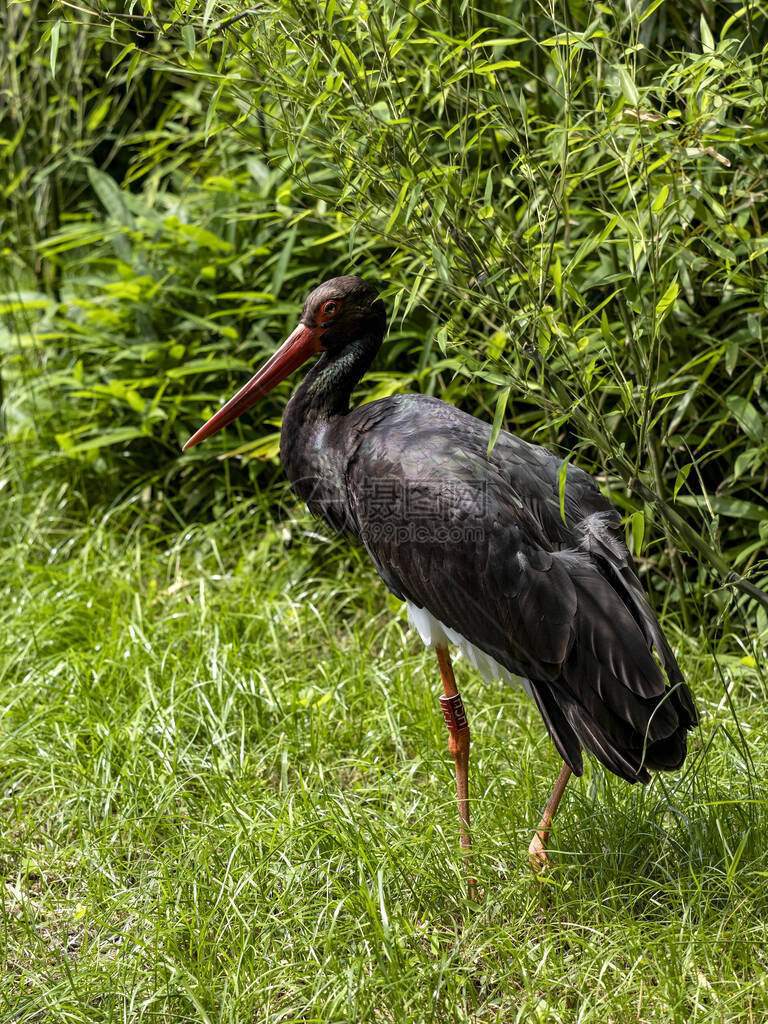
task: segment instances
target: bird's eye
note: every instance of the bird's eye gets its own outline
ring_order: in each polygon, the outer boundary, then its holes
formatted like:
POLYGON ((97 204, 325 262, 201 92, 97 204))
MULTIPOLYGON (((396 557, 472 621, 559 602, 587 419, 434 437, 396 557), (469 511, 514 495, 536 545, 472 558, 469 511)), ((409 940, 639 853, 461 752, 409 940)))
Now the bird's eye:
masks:
POLYGON ((334 300, 329 300, 324 303, 322 307, 322 313, 325 317, 329 317, 334 315, 337 311, 339 306, 338 302, 334 300))

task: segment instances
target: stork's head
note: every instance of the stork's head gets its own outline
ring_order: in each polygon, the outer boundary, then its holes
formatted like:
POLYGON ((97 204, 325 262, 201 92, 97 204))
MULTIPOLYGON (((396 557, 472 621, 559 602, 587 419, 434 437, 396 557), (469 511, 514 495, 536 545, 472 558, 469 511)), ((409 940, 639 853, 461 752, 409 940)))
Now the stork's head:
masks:
POLYGON ((327 281, 315 288, 305 300, 299 323, 317 331, 321 348, 334 351, 357 339, 375 323, 383 326, 386 318, 383 303, 378 298, 378 291, 373 285, 356 276, 341 276, 327 281))
POLYGON ((327 281, 315 288, 306 299, 297 327, 251 380, 190 438, 184 446, 184 450, 198 444, 234 421, 297 368, 313 356, 325 351, 334 356, 352 342, 367 334, 383 334, 386 318, 384 307, 374 286, 357 276, 341 276, 327 281))

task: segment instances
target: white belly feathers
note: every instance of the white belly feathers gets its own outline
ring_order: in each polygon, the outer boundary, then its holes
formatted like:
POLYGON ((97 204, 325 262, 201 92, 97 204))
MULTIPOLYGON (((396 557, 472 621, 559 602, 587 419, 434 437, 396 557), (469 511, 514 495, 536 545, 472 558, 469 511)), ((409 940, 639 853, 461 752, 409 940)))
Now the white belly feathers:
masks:
POLYGON ((419 607, 407 600, 408 623, 417 631, 425 645, 430 647, 455 645, 471 665, 479 671, 487 682, 499 680, 509 685, 521 686, 530 697, 531 691, 529 681, 511 673, 508 669, 501 665, 491 656, 482 651, 461 634, 445 625, 433 616, 427 609, 419 607))

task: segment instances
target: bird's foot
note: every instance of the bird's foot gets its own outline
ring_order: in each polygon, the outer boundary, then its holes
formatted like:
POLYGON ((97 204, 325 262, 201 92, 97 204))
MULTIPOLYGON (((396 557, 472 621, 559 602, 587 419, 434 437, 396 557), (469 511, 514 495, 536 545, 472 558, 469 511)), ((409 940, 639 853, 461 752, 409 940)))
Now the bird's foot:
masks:
POLYGON ((529 846, 528 856, 532 869, 536 872, 540 872, 550 868, 551 864, 547 855, 545 843, 546 835, 541 832, 537 831, 534 836, 529 846))

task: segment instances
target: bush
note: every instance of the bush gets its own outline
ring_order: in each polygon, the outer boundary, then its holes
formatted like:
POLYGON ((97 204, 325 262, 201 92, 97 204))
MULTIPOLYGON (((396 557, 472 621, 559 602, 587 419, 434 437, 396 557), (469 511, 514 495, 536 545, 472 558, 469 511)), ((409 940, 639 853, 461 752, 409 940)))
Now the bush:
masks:
MULTIPOLYGON (((437 4, 349 2, 324 5, 282 4, 270 9, 228 4, 163 21, 146 4, 137 45, 135 17, 102 8, 89 19, 61 7, 39 53, 25 52, 39 77, 66 40, 88 39, 92 78, 154 99, 137 130, 115 140, 123 173, 107 176, 98 160, 83 160, 88 182, 62 223, 49 224, 34 239, 35 280, 26 261, 27 299, 12 299, 9 338, 28 340, 6 372, 24 378, 13 394, 11 430, 73 464, 92 468, 129 491, 150 483, 178 495, 177 515, 199 514, 218 499, 208 455, 179 461, 177 444, 233 386, 232 373, 262 358, 288 326, 301 295, 320 278, 351 269, 382 279, 396 340, 383 355, 379 388, 436 389, 480 415, 577 458, 627 512, 628 539, 668 574, 666 596, 678 603, 686 576, 701 597, 733 572, 759 581, 765 577, 766 514, 766 238, 760 204, 766 173, 764 13, 651 2, 642 10, 569 4, 554 16, 522 3, 487 3, 481 11, 437 4)), ((272 458, 281 395, 260 414, 270 436, 241 454, 272 458)), ((751 612, 760 597, 740 580, 751 612)), ((65 165, 49 173, 56 185, 70 174, 65 165)))

